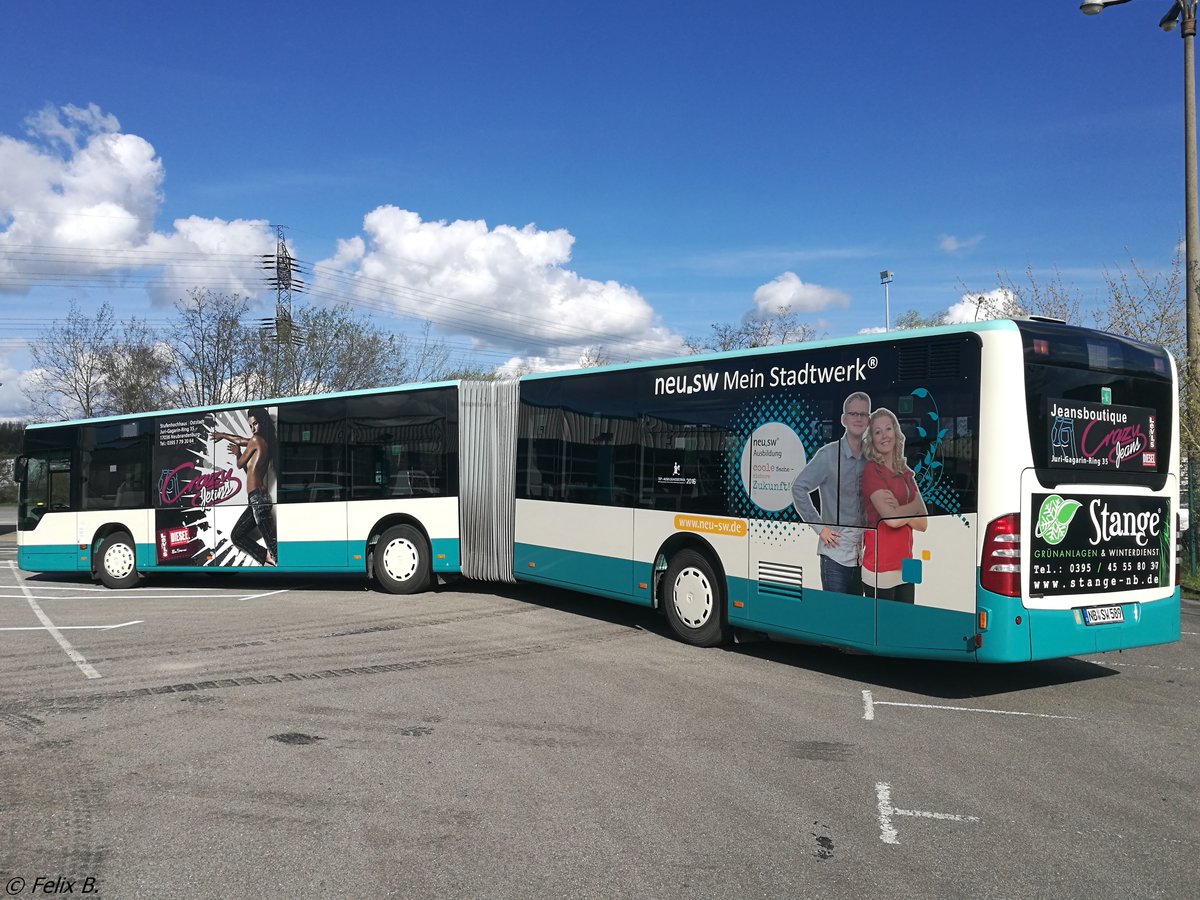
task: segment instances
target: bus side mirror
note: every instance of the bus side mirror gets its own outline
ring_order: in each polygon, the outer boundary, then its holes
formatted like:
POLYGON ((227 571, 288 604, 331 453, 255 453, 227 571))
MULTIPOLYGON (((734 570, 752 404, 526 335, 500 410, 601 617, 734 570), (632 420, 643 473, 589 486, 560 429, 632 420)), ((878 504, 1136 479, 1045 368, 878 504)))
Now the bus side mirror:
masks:
POLYGON ((27 465, 28 461, 26 457, 22 456, 15 459, 13 472, 14 476, 14 481, 21 483, 25 480, 27 472, 27 465))

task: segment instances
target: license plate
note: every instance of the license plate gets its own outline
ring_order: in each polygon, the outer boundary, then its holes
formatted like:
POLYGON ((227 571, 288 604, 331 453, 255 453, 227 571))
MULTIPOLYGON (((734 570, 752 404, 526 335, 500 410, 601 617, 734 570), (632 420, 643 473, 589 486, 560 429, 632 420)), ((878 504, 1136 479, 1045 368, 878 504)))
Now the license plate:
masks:
POLYGON ((1116 623, 1124 622, 1123 609, 1119 604, 1112 606, 1102 606, 1082 609, 1085 625, 1093 625, 1116 623))

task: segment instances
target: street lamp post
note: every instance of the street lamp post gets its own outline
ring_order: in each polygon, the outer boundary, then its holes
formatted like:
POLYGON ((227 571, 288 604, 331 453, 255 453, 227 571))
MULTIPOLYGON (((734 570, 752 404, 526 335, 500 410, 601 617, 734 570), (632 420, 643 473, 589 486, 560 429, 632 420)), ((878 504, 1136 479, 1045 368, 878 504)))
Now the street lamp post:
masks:
MULTIPOLYGON (((1192 428, 1196 427, 1196 388, 1200 373, 1200 246, 1200 218, 1198 214, 1195 81, 1194 72, 1194 48, 1196 29, 1197 0, 1174 0, 1158 25, 1167 33, 1180 24, 1184 48, 1185 183, 1185 283, 1187 407, 1183 411, 1184 418, 1192 428)), ((1126 3, 1130 0, 1086 0, 1079 5, 1084 15, 1096 15, 1107 7, 1126 3)), ((1190 565, 1193 576, 1197 570, 1196 533, 1198 525, 1193 517, 1189 535, 1190 565)), ((1193 471, 1193 453, 1188 452, 1188 475, 1193 471)), ((1192 492, 1192 481, 1189 477, 1189 496, 1192 492)))
POLYGON ((890 309, 889 286, 892 281, 894 273, 890 271, 885 270, 880 272, 880 280, 885 290, 885 331, 890 331, 890 309))

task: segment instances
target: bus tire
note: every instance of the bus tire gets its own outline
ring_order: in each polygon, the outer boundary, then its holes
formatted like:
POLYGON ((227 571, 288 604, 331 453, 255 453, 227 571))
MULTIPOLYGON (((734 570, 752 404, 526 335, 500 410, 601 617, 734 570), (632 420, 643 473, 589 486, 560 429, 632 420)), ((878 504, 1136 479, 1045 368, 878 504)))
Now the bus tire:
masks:
POLYGON ((97 573, 101 582, 110 589, 124 589, 133 587, 139 583, 139 576, 136 566, 136 551, 130 536, 123 532, 116 532, 103 539, 97 551, 96 558, 97 573))
POLYGON ((387 592, 395 594, 409 594, 421 591, 428 585, 430 577, 430 549, 428 543, 419 530, 409 525, 398 525, 387 529, 376 544, 372 557, 375 578, 387 592))
POLYGON ((728 633, 723 614, 723 591, 713 567, 705 556, 695 550, 683 549, 673 557, 665 574, 663 604, 671 630, 683 641, 701 647, 719 646, 727 641, 728 633))

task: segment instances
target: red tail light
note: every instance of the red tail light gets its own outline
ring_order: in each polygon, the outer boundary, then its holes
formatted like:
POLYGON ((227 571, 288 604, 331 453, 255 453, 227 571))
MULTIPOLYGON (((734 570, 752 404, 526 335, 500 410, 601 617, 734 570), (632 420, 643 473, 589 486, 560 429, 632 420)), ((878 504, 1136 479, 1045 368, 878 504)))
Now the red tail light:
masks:
POLYGON ((997 594, 1012 597, 1020 597, 1020 514, 1013 513, 997 518, 988 524, 985 533, 981 564, 980 584, 983 588, 997 594))

